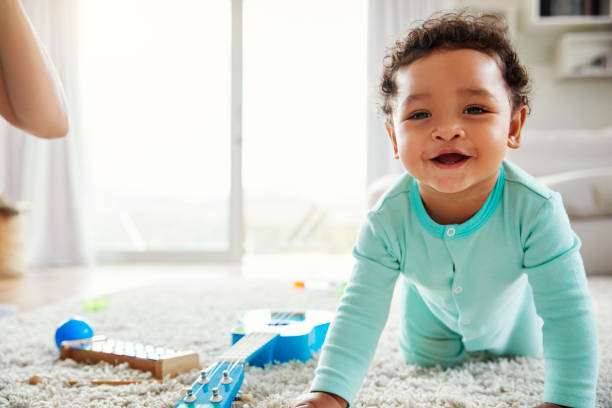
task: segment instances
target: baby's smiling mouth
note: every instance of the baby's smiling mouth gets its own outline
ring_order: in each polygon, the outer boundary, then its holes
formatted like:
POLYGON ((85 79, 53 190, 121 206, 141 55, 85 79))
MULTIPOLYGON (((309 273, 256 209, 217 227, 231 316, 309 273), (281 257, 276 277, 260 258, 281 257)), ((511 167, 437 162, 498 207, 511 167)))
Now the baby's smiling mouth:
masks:
POLYGON ((451 165, 459 163, 465 161, 471 156, 467 156, 460 153, 445 153, 437 156, 432 159, 433 160, 441 164, 446 165, 451 165))

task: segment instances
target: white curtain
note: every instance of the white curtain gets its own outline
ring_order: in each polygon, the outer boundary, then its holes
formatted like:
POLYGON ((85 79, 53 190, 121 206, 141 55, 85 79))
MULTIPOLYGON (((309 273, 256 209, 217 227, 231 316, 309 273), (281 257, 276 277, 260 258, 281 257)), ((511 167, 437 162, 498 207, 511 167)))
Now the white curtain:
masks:
POLYGON ((368 83, 367 133, 367 172, 366 179, 368 185, 378 178, 385 175, 402 172, 402 167, 398 160, 393 159, 393 148, 385 130, 384 121, 375 113, 378 99, 378 86, 382 70, 382 60, 385 53, 385 48, 390 45, 411 26, 415 20, 423 20, 436 11, 454 9, 457 5, 457 0, 368 0, 368 65, 367 69, 368 83))
POLYGON ((52 140, 41 139, 25 134, 3 122, 0 128, 0 152, 4 157, 0 173, 3 177, 2 187, 6 196, 15 201, 24 201, 29 208, 27 212, 27 244, 29 265, 37 266, 87 264, 93 261, 93 252, 85 215, 86 209, 85 175, 81 169, 84 158, 83 136, 79 126, 77 68, 77 17, 79 0, 21 0, 39 38, 54 63, 65 90, 70 126, 69 134, 65 138, 52 140))

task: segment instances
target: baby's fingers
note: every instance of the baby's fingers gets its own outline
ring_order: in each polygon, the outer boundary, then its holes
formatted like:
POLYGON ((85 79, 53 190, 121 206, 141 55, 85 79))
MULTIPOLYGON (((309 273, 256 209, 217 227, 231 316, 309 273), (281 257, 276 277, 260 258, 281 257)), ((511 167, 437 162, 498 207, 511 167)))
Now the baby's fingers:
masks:
POLYGON ((346 408, 347 404, 343 399, 335 395, 323 392, 313 392, 299 396, 292 404, 290 408, 346 408))

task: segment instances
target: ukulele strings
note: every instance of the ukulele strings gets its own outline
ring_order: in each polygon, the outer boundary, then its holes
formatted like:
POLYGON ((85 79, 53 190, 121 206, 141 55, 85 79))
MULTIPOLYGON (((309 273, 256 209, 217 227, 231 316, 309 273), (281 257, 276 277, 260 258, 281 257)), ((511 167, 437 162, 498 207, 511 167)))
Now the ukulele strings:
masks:
MULTIPOLYGON (((271 322, 280 321, 281 321, 292 318, 290 317, 296 313, 293 312, 283 312, 285 313, 280 313, 273 317, 271 315, 271 322)), ((233 370, 237 365, 239 362, 239 360, 235 360, 233 364, 230 367, 228 371, 230 375, 233 370)), ((218 387, 222 384, 222 380, 218 383, 218 387)), ((252 339, 252 343, 256 341, 256 339, 252 339)))
MULTIPOLYGON (((230 377, 232 372, 237 366, 240 361, 239 359, 235 359, 231 360, 222 360, 217 362, 214 367, 214 371, 207 373, 207 377, 212 379, 214 376, 223 365, 227 363, 232 363, 228 370, 228 374, 230 377)), ((246 345, 249 345, 249 342, 252 343, 257 339, 252 338, 251 339, 247 339, 247 343, 243 343, 246 345)), ((221 386, 223 380, 222 378, 217 387, 221 386)), ((197 392, 201 390, 205 384, 202 385, 197 392)))
MULTIPOLYGON (((212 378, 216 373, 221 366, 226 362, 224 361, 220 361, 222 362, 215 362, 213 368, 208 367, 210 368, 207 370, 212 370, 212 372, 208 371, 205 371, 208 378, 212 378)), ((198 395, 202 390, 208 383, 209 382, 201 384, 200 384, 199 388, 194 392, 193 391, 193 395, 198 395)), ((193 384, 197 383, 199 384, 198 380, 193 384)))
MULTIPOLYGON (((248 339, 244 346, 247 347, 254 344, 257 345, 259 341, 262 341, 260 339, 256 337, 251 337, 253 338, 248 339)), ((233 359, 233 364, 229 367, 228 371, 228 375, 232 376, 231 375, 232 371, 236 368, 240 361, 239 359, 235 359, 234 361, 233 359)), ((221 364, 232 362, 232 360, 228 360, 226 361, 222 361, 221 364)), ((223 377, 217 386, 218 388, 223 382, 223 377)), ((264 344, 268 342, 267 338, 264 344)), ((278 320, 278 317, 274 318, 278 320)), ((288 316, 284 316, 283 318, 287 317, 288 316)), ((291 314, 286 314, 289 315, 291 314)), ((217 371, 216 369, 215 372, 217 371)))
MULTIPOLYGON (((229 367, 228 371, 228 375, 232 376, 231 375, 232 372, 237 366, 240 361, 237 359, 233 360, 223 360, 215 363, 214 368, 212 372, 206 372, 207 377, 212 378, 223 365, 227 363, 233 362, 233 364, 229 367)), ((271 318, 271 322, 287 319, 291 317, 291 316, 295 314, 294 312, 283 312, 285 313, 280 313, 275 316, 271 318)), ((201 384, 200 388, 193 394, 199 393, 206 384, 201 384)), ((217 387, 217 388, 221 386, 223 380, 222 378, 217 387)), ((252 344, 256 339, 251 339, 252 344)), ((208 369, 211 370, 211 368, 208 369)))

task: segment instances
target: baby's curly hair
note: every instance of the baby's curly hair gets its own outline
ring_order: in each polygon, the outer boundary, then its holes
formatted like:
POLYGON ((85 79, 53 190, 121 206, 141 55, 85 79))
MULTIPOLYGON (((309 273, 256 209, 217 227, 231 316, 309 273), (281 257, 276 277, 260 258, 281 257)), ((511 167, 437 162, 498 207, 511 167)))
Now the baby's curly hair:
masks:
POLYGON ((466 9, 454 12, 440 12, 433 15, 410 30, 405 37, 399 40, 389 48, 383 60, 384 69, 379 88, 381 100, 378 109, 380 114, 385 117, 386 121, 391 121, 394 108, 394 100, 397 93, 396 74, 400 68, 428 55, 437 50, 473 49, 485 53, 495 58, 499 65, 504 79, 510 91, 512 109, 525 105, 529 109, 530 82, 528 74, 524 66, 520 63, 517 55, 509 39, 507 25, 504 19, 499 15, 491 13, 475 14, 466 9))

